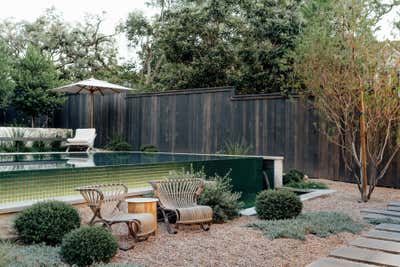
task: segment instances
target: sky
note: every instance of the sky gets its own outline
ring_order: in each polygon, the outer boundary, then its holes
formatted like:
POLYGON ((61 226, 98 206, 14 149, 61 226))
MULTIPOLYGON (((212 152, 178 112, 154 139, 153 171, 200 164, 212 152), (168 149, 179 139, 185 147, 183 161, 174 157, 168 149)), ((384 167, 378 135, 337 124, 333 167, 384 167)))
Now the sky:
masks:
MULTIPOLYGON (((112 33, 117 25, 126 19, 129 13, 135 10, 141 10, 145 15, 150 16, 158 12, 153 8, 149 7, 145 4, 146 0, 1 0, 0 19, 13 18, 16 20, 25 20, 32 21, 45 12, 46 9, 54 7, 63 14, 66 21, 71 22, 82 21, 85 14, 100 14, 105 11, 105 20, 103 24, 102 32, 107 34, 112 33)), ((378 34, 379 39, 391 38, 392 28, 390 26, 400 10, 397 9, 388 14, 380 24, 381 30, 378 34)), ((135 58, 135 51, 127 47, 127 39, 122 35, 117 37, 119 56, 123 58, 135 58)))

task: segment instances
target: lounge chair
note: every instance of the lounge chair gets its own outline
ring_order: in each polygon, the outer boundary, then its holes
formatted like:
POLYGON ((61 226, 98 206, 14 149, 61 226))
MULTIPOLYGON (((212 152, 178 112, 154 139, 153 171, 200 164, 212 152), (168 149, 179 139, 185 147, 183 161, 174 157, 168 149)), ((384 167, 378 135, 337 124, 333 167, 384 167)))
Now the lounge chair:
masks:
POLYGON ((96 129, 92 128, 87 128, 89 129, 76 129, 75 137, 73 138, 68 138, 66 144, 67 148, 66 152, 69 152, 71 146, 80 146, 87 147, 86 153, 93 149, 94 143, 96 136, 96 129))
POLYGON ((176 224, 177 228, 181 224, 199 224, 204 231, 209 231, 213 215, 213 211, 211 207, 197 204, 197 199, 203 189, 205 181, 201 179, 184 178, 180 179, 171 179, 151 181, 150 182, 154 190, 156 196, 159 200, 160 209, 164 218, 169 233, 174 234, 178 232, 171 227, 167 213, 171 212, 176 215, 176 224))
MULTIPOLYGON (((103 184, 99 185, 91 185, 78 188, 76 190, 80 192, 83 197, 86 201, 93 213, 93 216, 89 223, 91 225, 98 223, 100 223, 107 227, 112 231, 112 226, 115 224, 125 224, 129 230, 128 234, 133 238, 135 242, 145 240, 151 235, 155 233, 154 218, 152 214, 148 213, 139 213, 135 214, 127 212, 128 208, 126 201, 126 198, 128 190, 124 184, 103 184)), ((120 246, 120 249, 125 250, 133 249, 134 245, 124 247, 120 246)))

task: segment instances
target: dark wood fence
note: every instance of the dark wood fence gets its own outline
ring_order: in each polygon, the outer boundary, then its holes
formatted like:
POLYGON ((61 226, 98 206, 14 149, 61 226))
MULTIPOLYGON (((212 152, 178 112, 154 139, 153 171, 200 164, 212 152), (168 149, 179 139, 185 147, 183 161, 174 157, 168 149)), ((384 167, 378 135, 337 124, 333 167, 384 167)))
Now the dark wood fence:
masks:
MULTIPOLYGON (((253 95, 239 96, 234 94, 234 88, 196 89, 149 94, 98 96, 95 100, 95 125, 99 135, 96 145, 104 145, 108 139, 116 135, 123 135, 127 140, 137 151, 143 144, 152 144, 158 146, 161 151, 176 152, 213 153, 223 150, 226 142, 239 142, 251 146, 253 154, 262 155, 285 156, 284 169, 296 168, 303 170, 309 175, 315 177, 325 177, 338 180, 348 180, 341 163, 339 149, 328 141, 317 129, 318 117, 302 100, 296 97, 286 98, 274 95, 253 95)), ((88 98, 84 96, 78 96, 72 95, 62 111, 56 117, 57 126, 69 128, 88 127, 88 98)), ((397 176, 400 158, 391 168, 383 181, 381 185, 400 187, 397 176)))

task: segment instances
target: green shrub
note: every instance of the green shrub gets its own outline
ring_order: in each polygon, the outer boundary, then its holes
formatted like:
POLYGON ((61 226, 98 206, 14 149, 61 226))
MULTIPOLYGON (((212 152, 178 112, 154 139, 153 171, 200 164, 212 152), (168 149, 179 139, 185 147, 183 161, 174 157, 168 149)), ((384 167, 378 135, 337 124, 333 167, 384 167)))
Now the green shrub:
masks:
POLYGON ((300 215, 294 219, 277 220, 267 221, 259 221, 246 225, 249 227, 259 229, 263 231, 265 235, 272 239, 281 238, 291 238, 303 240, 307 234, 313 234, 319 237, 325 237, 342 232, 349 232, 355 234, 359 234, 365 225, 354 222, 348 215, 340 213, 330 212, 313 212, 311 213, 305 213, 300 215))
POLYGON ((35 204, 21 212, 16 218, 14 225, 14 227, 21 241, 28 244, 33 243, 41 243, 43 242, 49 245, 55 245, 60 243, 64 235, 77 228, 80 226, 80 218, 78 213, 71 205, 58 201, 48 201, 35 204))
POLYGON ((32 145, 32 150, 36 152, 45 152, 49 150, 46 145, 46 142, 40 140, 38 141, 34 141, 32 145))
POLYGON ((290 182, 285 185, 287 187, 295 188, 300 189, 327 189, 329 188, 326 184, 318 182, 310 181, 301 181, 299 182, 290 182))
POLYGON ((228 175, 224 177, 217 176, 213 177, 210 182, 207 182, 203 191, 199 198, 199 204, 208 206, 212 207, 213 211, 213 221, 216 223, 222 223, 235 218, 239 215, 239 211, 243 208, 243 204, 240 200, 241 194, 232 191, 231 180, 228 175))
POLYGON ((132 149, 132 147, 122 136, 118 135, 118 136, 113 137, 106 146, 107 151, 108 150, 115 151, 131 151, 132 149))
POLYGON ((61 147, 62 141, 58 140, 55 140, 51 141, 50 145, 51 151, 61 151, 61 147))
POLYGON ((140 151, 145 152, 159 152, 159 150, 155 145, 147 144, 146 145, 142 145, 140 148, 140 151))
POLYGON ((288 219, 296 217, 301 213, 302 207, 302 203, 299 197, 294 193, 290 191, 286 190, 264 190, 257 195, 255 203, 255 208, 259 218, 266 220, 273 220, 288 219))
POLYGON ((222 152, 223 154, 232 155, 247 155, 251 154, 252 146, 247 145, 243 142, 240 142, 229 141, 225 142, 223 151, 222 152))
POLYGON ((62 242, 60 254, 64 261, 72 265, 74 264, 78 266, 87 266, 94 263, 107 262, 117 253, 118 248, 118 244, 116 240, 112 235, 110 231, 105 228, 97 226, 84 226, 71 232, 65 236, 62 242))
POLYGON ((283 176, 283 184, 285 185, 292 182, 299 182, 303 181, 304 175, 305 174, 297 170, 293 169, 294 170, 291 170, 283 176))

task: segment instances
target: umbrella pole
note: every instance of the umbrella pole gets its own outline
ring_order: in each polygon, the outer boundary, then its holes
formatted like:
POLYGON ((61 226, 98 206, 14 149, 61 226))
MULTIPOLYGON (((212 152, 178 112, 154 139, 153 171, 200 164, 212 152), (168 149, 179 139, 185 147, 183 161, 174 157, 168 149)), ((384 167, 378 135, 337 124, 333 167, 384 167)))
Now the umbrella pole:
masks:
POLYGON ((93 119, 94 113, 94 96, 93 92, 91 92, 90 97, 91 98, 90 103, 90 110, 89 114, 90 118, 88 119, 90 119, 89 124, 90 122, 90 128, 94 128, 94 117, 93 119))

